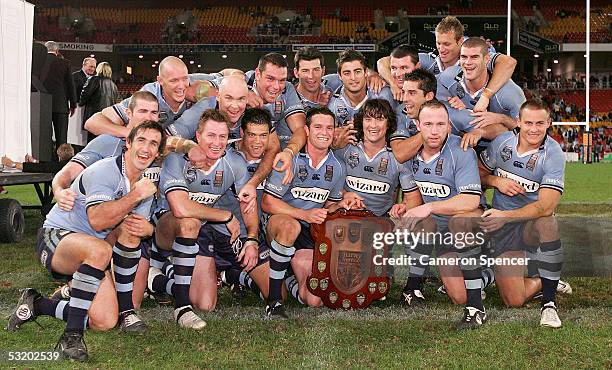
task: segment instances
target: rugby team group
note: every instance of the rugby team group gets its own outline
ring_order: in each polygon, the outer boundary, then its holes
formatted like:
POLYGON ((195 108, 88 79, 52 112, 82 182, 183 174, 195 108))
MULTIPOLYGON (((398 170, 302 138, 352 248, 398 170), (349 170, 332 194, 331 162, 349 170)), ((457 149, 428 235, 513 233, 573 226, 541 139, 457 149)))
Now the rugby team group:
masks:
POLYGON ((297 85, 288 82, 289 67, 285 56, 273 52, 262 56, 253 72, 228 68, 213 74, 191 74, 182 60, 171 55, 160 61, 157 81, 147 84, 127 99, 95 114, 86 123, 85 128, 97 136, 54 177, 53 190, 57 202, 38 231, 36 250, 40 261, 56 279, 68 282, 47 298, 31 288, 24 290, 6 328, 12 331, 40 316, 53 316, 67 323, 56 349, 66 358, 84 361, 89 355, 82 335, 86 328, 141 333, 148 329, 137 313, 144 295, 168 294, 174 302, 174 320, 182 327, 199 330, 207 325, 194 310, 212 311, 216 307, 218 282, 252 291, 265 302, 265 314, 272 319, 288 319, 283 302, 289 295, 308 307, 322 306, 321 298, 310 293, 307 280, 311 271, 314 245, 309 225, 323 223, 328 214, 338 209, 365 209, 380 217, 390 217, 399 227, 428 232, 483 232, 487 241, 462 246, 429 244, 423 240, 405 252, 414 259, 401 295, 403 305, 427 304, 422 287, 430 256, 471 261, 480 256, 529 257, 529 266, 482 266, 475 262, 439 268, 444 291, 454 303, 465 307, 457 329, 480 327, 487 319, 483 302, 484 288, 495 281, 505 305, 517 308, 536 295, 541 295, 541 326, 561 327, 555 304, 556 292, 571 293, 571 286, 559 280, 564 255, 553 213, 564 187, 564 157, 559 145, 546 134, 551 122, 548 106, 537 100, 526 100, 522 90, 511 80, 516 62, 511 56, 489 52, 484 39, 464 37, 462 23, 450 16, 442 20, 435 30, 437 52, 425 53, 403 44, 377 62, 378 73, 369 68, 362 53, 348 49, 338 54, 336 74, 326 74, 323 55, 314 47, 304 47, 295 54, 293 70, 297 85), (492 205, 487 205, 482 192, 488 187, 494 190, 492 205))

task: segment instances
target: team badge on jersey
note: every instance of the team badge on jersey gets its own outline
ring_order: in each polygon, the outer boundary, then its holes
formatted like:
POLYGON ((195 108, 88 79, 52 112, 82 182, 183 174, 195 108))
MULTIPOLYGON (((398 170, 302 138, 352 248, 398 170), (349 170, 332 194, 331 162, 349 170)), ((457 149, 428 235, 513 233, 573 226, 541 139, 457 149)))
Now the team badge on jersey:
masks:
POLYGON ((158 114, 159 116, 158 123, 161 124, 165 123, 168 119, 168 114, 166 111, 160 110, 158 114))
POLYGON ((417 173, 419 169, 419 161, 417 160, 413 160, 412 167, 412 169, 413 173, 417 173))
POLYGON ((347 161, 347 163, 351 168, 355 168, 359 163, 359 154, 356 152, 350 152, 347 161))
POLYGON ((333 177, 333 166, 331 165, 326 165, 326 170, 324 175, 324 179, 329 182, 331 182, 333 177))
POLYGON ((535 168, 539 154, 537 153, 533 153, 535 154, 532 154, 526 165, 526 168, 531 171, 533 172, 535 168))
POLYGON ((344 105, 340 104, 337 107, 336 111, 338 119, 342 121, 344 121, 348 119, 348 115, 349 115, 347 108, 344 105))
POLYGON ((512 148, 509 146, 505 146, 502 150, 500 154, 501 157, 504 162, 508 161, 512 156, 512 148))
POLYGON ((213 185, 215 187, 221 187, 223 183, 223 170, 219 170, 215 171, 215 177, 213 185))
POLYGON ((185 180, 189 183, 193 183, 196 179, 197 175, 197 171, 194 167, 188 166, 185 172, 185 180))
POLYGON ((378 170, 378 174, 383 176, 387 174, 388 168, 388 164, 389 162, 387 158, 381 158, 378 170))
POLYGON ((301 181, 305 181, 307 179, 308 175, 308 173, 305 165, 299 165, 298 173, 298 177, 301 181))
POLYGON ((443 168, 444 158, 440 158, 437 162, 435 170, 435 174, 438 176, 442 176, 443 172, 443 168))

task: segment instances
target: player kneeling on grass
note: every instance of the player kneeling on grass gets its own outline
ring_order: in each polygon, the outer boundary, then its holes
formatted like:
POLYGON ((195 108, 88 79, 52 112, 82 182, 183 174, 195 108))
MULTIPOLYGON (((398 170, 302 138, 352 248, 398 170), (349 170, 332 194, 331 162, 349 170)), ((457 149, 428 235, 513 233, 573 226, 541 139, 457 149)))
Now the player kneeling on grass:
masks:
POLYGON ((523 266, 495 266, 496 281, 504 303, 512 307, 519 307, 541 289, 542 293, 541 325, 556 328, 562 326, 556 310, 555 295, 558 288, 563 259, 563 251, 554 212, 564 188, 564 155, 558 143, 546 134, 551 123, 548 107, 539 100, 529 100, 520 107, 518 129, 498 136, 487 149, 480 154, 482 183, 494 187, 493 208, 483 212, 481 225, 482 230, 491 235, 492 257, 525 257, 525 251, 530 259, 528 267, 530 276, 539 275, 539 279, 533 277, 523 278, 523 266))
MULTIPOLYGON (((225 224, 218 224, 206 223, 201 227, 198 238, 197 243, 208 257, 213 257, 223 283, 238 288, 242 286, 249 288, 258 296, 267 297, 268 288, 268 249, 265 242, 260 242, 256 230, 249 230, 241 214, 241 204, 232 191, 226 191, 213 207, 232 212, 240 220, 240 239, 230 242, 232 236, 225 224), (256 267, 249 271, 245 269, 247 261, 244 257, 241 264, 238 260, 246 246, 253 243, 259 246, 258 258, 256 267)), ((227 150, 232 156, 237 155, 246 160, 243 164, 246 168, 249 177, 255 173, 267 147, 271 126, 271 115, 267 110, 259 108, 249 108, 244 113, 241 120, 241 139, 235 143, 236 148, 228 147, 227 150)), ((173 277, 173 271, 167 267, 163 270, 172 271, 162 274, 153 268, 149 281, 153 292, 164 291, 171 295, 175 281, 173 277)), ((198 294, 202 299, 202 303, 193 301, 197 307, 211 310, 216 302, 215 298, 208 295, 198 294)), ((205 291, 216 295, 216 285, 210 279, 205 291)), ((257 196, 260 201, 263 193, 263 187, 257 186, 257 196)))
POLYGON ((56 347, 66 358, 84 361, 89 357, 83 338, 83 331, 87 325, 95 330, 109 330, 115 326, 119 317, 121 331, 142 332, 147 328, 133 311, 132 296, 133 281, 140 255, 141 224, 148 223, 147 217, 157 188, 151 180, 143 176, 144 172, 158 156, 164 145, 165 137, 159 124, 150 121, 133 128, 126 141, 127 151, 122 155, 101 160, 84 170, 75 180, 71 188, 77 195, 71 211, 63 211, 58 204, 52 209, 38 233, 37 252, 41 262, 56 278, 72 279, 70 301, 46 299, 33 289, 26 289, 21 296, 17 309, 10 317, 7 329, 11 331, 41 315, 53 316, 67 321, 66 328, 56 347), (114 262, 113 277, 108 269, 112 257, 114 262))
POLYGON ((414 180, 419 188, 424 204, 406 211, 403 216, 410 231, 421 233, 419 241, 408 253, 415 260, 409 269, 409 278, 402 294, 405 302, 410 305, 424 300, 421 284, 422 279, 427 269, 434 245, 438 246, 438 256, 441 261, 458 258, 459 266, 447 266, 440 269, 442 279, 449 295, 455 304, 465 304, 464 315, 458 325, 458 329, 479 327, 487 320, 481 296, 481 269, 478 263, 470 263, 480 252, 480 244, 472 243, 459 243, 458 235, 478 229, 478 223, 471 218, 480 216, 482 211, 478 209, 480 198, 482 194, 476 155, 473 149, 469 148, 465 151, 461 148, 461 138, 451 134, 448 112, 445 106, 436 99, 424 103, 419 111, 417 125, 423 140, 423 147, 411 161, 414 180), (445 237, 431 237, 432 234, 438 236, 453 235, 452 239, 445 237))
POLYGON ((322 301, 307 290, 306 280, 311 271, 314 244, 310 231, 310 223, 320 224, 325 221, 327 214, 339 208, 350 209, 350 204, 342 199, 342 189, 344 185, 346 171, 341 161, 329 150, 333 139, 335 116, 327 107, 311 108, 307 115, 306 124, 307 141, 304 153, 298 153, 293 159, 293 181, 288 185, 282 185, 283 173, 274 170, 266 181, 262 203, 262 208, 269 216, 266 229, 270 250, 270 270, 268 303, 266 309, 267 316, 288 319, 281 301, 281 290, 287 268, 290 264, 299 284, 299 298, 310 306, 322 306, 322 301))
MULTIPOLYGON (((240 234, 240 223, 231 211, 212 207, 224 193, 232 190, 236 195, 249 179, 245 160, 234 151, 226 151, 231 122, 225 114, 213 109, 208 109, 202 115, 196 137, 199 146, 204 155, 203 161, 194 164, 184 155, 172 153, 165 159, 160 177, 161 203, 156 213, 157 223, 151 251, 151 267, 149 272, 150 288, 161 290, 157 286, 153 288, 153 279, 162 272, 154 267, 163 264, 165 259, 159 252, 159 248, 172 251, 174 270, 174 282, 171 291, 175 299, 174 318, 180 326, 200 330, 207 324, 193 312, 192 302, 199 309, 209 311, 215 308, 217 298, 216 285, 216 270, 213 252, 205 245, 198 246, 196 242, 203 222, 215 222, 225 224, 230 234, 229 242, 233 244, 240 234)), ((235 259, 248 271, 257 264, 258 244, 250 242, 246 244, 235 259)), ((249 235, 256 237, 258 226, 257 212, 246 213, 247 204, 241 201, 240 208, 249 235)))

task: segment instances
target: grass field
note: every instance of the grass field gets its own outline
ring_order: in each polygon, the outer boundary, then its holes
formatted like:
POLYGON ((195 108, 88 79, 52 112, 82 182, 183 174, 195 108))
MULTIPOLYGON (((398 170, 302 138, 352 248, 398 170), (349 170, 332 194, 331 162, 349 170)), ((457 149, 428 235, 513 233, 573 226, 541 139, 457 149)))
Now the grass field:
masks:
MULTIPOLYGON (((612 368, 612 280, 605 278, 567 278, 575 290, 572 296, 559 296, 558 303, 564 327, 555 331, 539 328, 539 304, 535 301, 520 309, 505 309, 495 289, 489 289, 486 304, 490 321, 481 329, 469 332, 454 331, 454 322, 459 319, 461 309, 450 304, 447 298, 436 293, 437 284, 432 281, 424 291, 430 302, 426 307, 408 309, 400 305, 398 295, 405 278, 405 270, 397 269, 398 279, 386 301, 376 303, 367 310, 350 312, 303 308, 290 301, 288 310, 293 320, 285 322, 271 322, 264 319, 262 303, 253 296, 237 302, 227 290, 221 290, 217 311, 201 314, 209 324, 201 333, 179 330, 171 319, 172 309, 147 301, 140 313, 152 328, 147 335, 131 337, 123 335, 116 330, 106 333, 86 333, 86 340, 92 357, 87 364, 70 364, 71 367, 120 368, 347 368, 612 368)), ((34 287, 47 294, 56 286, 37 261, 33 249, 36 229, 42 220, 36 211, 27 211, 27 238, 20 244, 0 244, 0 317, 6 317, 13 308, 21 288, 34 287)), ((566 190, 557 214, 583 216, 612 216, 612 164, 588 165, 568 164, 566 174, 566 190)), ((34 324, 27 324, 17 333, 0 332, 0 359, 9 350, 48 350, 53 348, 63 328, 63 323, 49 318, 40 318, 43 329, 34 324)), ((8 187, 9 194, 1 197, 15 197, 25 204, 34 204, 37 196, 29 187, 8 187)), ((0 367, 21 367, 64 368, 68 365, 63 362, 16 364, 0 360, 0 367)))

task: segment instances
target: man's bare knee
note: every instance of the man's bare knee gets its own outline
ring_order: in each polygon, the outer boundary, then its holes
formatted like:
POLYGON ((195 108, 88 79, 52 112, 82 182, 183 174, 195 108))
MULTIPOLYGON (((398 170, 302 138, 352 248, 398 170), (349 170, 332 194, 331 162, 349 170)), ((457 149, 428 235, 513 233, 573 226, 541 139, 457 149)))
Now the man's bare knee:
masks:
POLYGON ((201 221, 197 219, 193 218, 184 218, 179 220, 178 225, 179 230, 177 236, 186 237, 197 237, 201 226, 201 221))
POLYGON ((112 257, 112 250, 110 246, 105 245, 96 243, 89 248, 87 254, 87 258, 83 261, 99 269, 105 269, 108 265, 112 257))
POLYGON ((553 241, 559 239, 558 226, 557 222, 556 217, 552 216, 548 216, 546 217, 542 217, 536 220, 534 224, 534 228, 538 234, 540 242, 544 242, 553 241))
POLYGON ((96 331, 107 331, 113 329, 117 324, 118 318, 115 312, 108 312, 100 310, 100 311, 95 313, 95 315, 89 318, 89 324, 90 328, 96 331))

